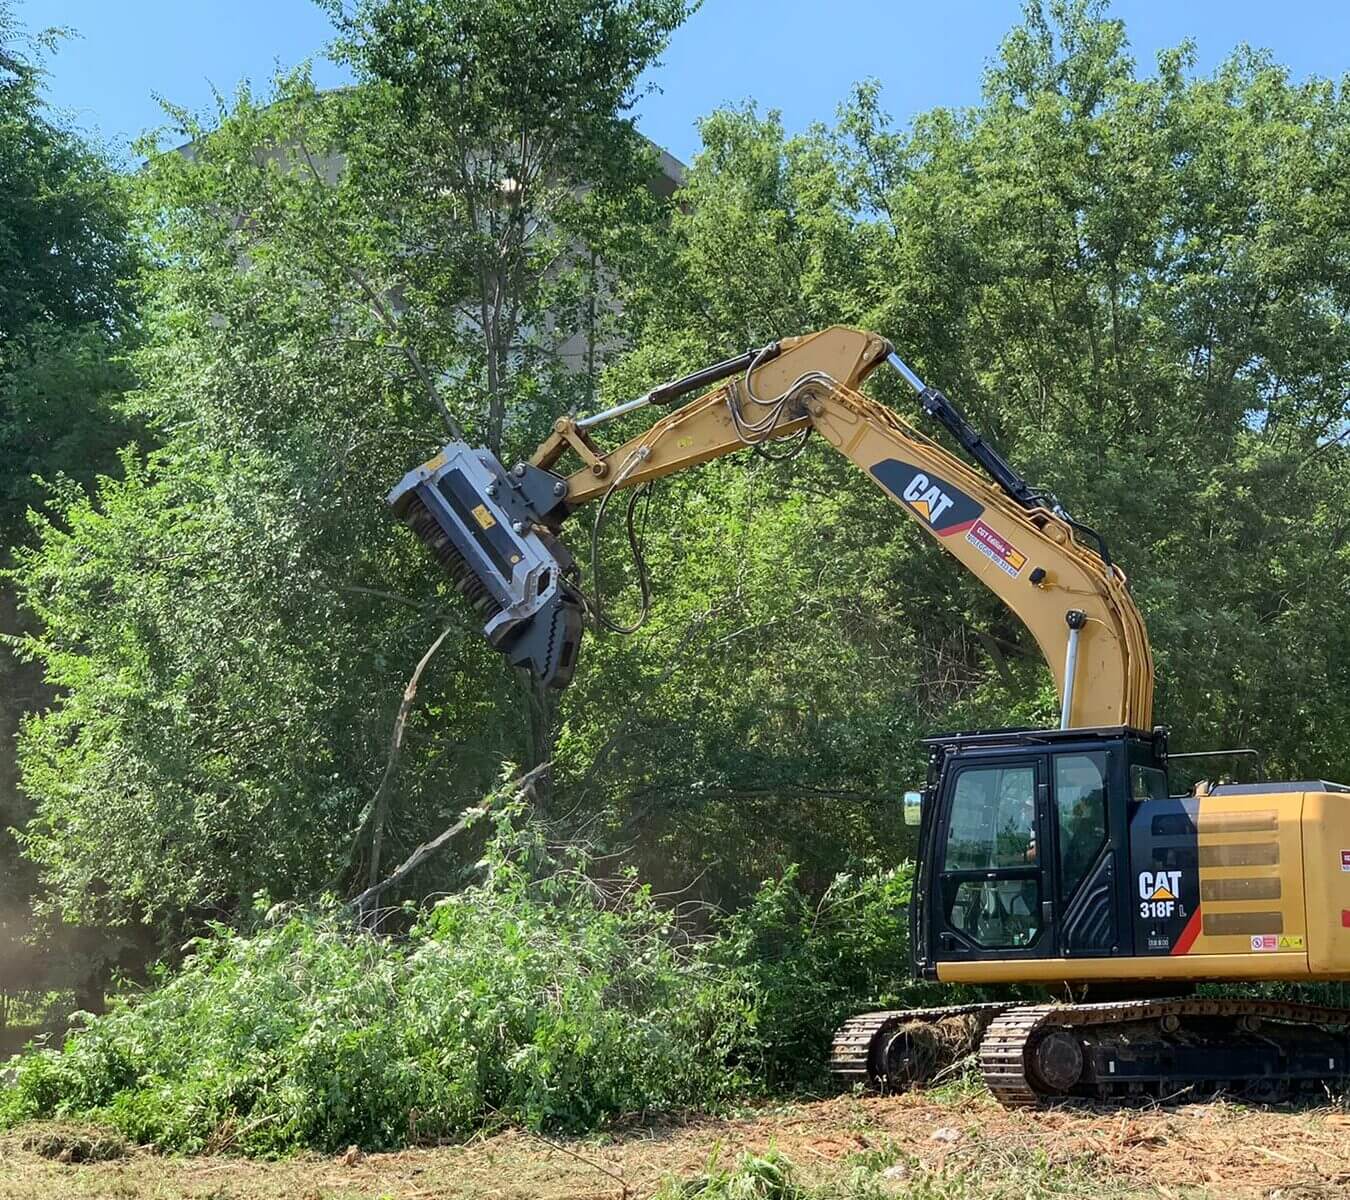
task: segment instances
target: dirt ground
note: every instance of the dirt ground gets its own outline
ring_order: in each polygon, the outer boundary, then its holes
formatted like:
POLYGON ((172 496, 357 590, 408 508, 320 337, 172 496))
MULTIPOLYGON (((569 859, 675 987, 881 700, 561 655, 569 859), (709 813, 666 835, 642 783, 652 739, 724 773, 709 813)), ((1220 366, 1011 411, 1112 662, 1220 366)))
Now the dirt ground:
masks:
POLYGON ((606 1136, 546 1141, 514 1130, 462 1144, 371 1155, 310 1156, 270 1163, 223 1157, 177 1158, 136 1151, 114 1161, 69 1166, 24 1149, 22 1130, 0 1137, 0 1199, 112 1197, 122 1200, 572 1200, 642 1200, 668 1179, 696 1175, 714 1158, 726 1165, 742 1152, 778 1149, 815 1180, 828 1180, 869 1161, 890 1163, 896 1196, 1025 1197, 1084 1196, 1160 1200, 1316 1200, 1350 1195, 1350 1114, 1339 1109, 1257 1110, 1220 1102, 1167 1109, 1098 1110, 1074 1108, 1036 1112, 1006 1112, 984 1095, 875 1098, 849 1097, 756 1110, 728 1119, 701 1118, 636 1126, 606 1136))

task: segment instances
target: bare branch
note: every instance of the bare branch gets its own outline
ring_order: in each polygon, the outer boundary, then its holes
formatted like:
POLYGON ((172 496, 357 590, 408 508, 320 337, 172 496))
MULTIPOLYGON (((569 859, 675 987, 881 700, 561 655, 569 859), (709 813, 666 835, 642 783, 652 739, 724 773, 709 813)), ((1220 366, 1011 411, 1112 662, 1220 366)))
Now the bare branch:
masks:
MULTIPOLYGON (((419 611, 435 613, 444 615, 444 610, 438 606, 424 603, 389 591, 353 584, 337 585, 338 591, 372 596, 401 604, 419 611)), ((456 621, 452 627, 463 628, 456 621)))
MULTIPOLYGON (((475 810, 461 818, 435 838, 417 847, 409 857, 385 879, 369 887, 349 903, 361 914, 366 913, 377 896, 403 879, 455 837, 469 827, 474 819, 483 810, 475 810)), ((513 801, 526 795, 540 777, 550 769, 551 761, 539 765, 519 777, 509 799, 513 801)))
POLYGON ((408 681, 394 722, 390 748, 384 772, 375 794, 371 809, 372 838, 367 887, 374 886, 378 880, 389 794, 401 756, 405 731, 422 674, 430 661, 455 626, 448 624, 421 657, 408 681))

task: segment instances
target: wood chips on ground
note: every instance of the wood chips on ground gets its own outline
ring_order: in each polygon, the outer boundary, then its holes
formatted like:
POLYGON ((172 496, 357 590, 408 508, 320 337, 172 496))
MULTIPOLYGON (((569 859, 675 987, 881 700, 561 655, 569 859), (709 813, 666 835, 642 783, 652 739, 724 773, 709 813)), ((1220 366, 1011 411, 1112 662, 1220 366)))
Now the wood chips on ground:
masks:
POLYGON ((733 1119, 698 1118, 634 1126, 607 1136, 546 1141, 515 1130, 455 1146, 262 1162, 228 1157, 174 1158, 138 1150, 118 1161, 63 1166, 24 1149, 20 1133, 0 1137, 0 1200, 112 1197, 121 1200, 439 1200, 642 1200, 666 1178, 697 1174, 715 1154, 724 1165, 743 1152, 776 1149, 817 1177, 845 1168, 861 1154, 899 1152, 918 1174, 933 1171, 979 1181, 978 1194, 1008 1194, 998 1185, 1038 1156, 1084 1184, 1080 1194, 1172 1200, 1315 1200, 1350 1196, 1350 1115, 1338 1109, 1256 1110, 1222 1102, 1161 1108, 1107 1110, 1071 1107, 1048 1111, 1008 1112, 984 1095, 946 1100, 911 1094, 894 1098, 850 1097, 764 1109, 733 1119))

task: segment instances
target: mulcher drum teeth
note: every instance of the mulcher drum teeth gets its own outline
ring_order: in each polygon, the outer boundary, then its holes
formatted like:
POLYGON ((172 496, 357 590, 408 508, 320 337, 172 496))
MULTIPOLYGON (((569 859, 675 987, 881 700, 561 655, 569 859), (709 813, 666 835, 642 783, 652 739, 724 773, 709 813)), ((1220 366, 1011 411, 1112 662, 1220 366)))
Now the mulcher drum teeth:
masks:
POLYGON ((386 501, 427 547, 483 623, 483 633, 493 647, 544 685, 559 690, 569 683, 575 669, 583 625, 581 602, 572 581, 576 564, 553 532, 566 516, 565 483, 555 475, 521 462, 507 472, 492 452, 454 441, 428 462, 408 473, 390 492, 386 501))
POLYGON ((430 550, 440 565, 450 577, 456 589, 486 622, 502 611, 501 607, 495 600, 430 512, 419 498, 414 497, 409 502, 405 517, 406 522, 411 530, 430 550))

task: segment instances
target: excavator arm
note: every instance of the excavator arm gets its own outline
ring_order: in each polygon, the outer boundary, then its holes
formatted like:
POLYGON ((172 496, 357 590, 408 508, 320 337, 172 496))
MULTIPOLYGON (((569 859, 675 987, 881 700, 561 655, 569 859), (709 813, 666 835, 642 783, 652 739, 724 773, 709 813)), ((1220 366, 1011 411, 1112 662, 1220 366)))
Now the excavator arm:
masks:
POLYGON ((505 471, 490 453, 456 443, 404 478, 389 501, 430 546, 486 620, 486 635, 516 662, 558 687, 570 680, 580 636, 582 606, 572 561, 555 537, 564 519, 588 503, 757 444, 816 434, 851 461, 914 521, 1006 604, 1031 632, 1057 682, 1064 727, 1125 726, 1148 730, 1152 717, 1153 668, 1146 630, 1119 568, 1111 562, 1104 543, 1051 500, 1036 493, 971 427, 942 393, 923 384, 880 336, 842 326, 778 342, 696 373, 592 418, 561 418, 530 460, 505 471), (914 389, 925 412, 944 426, 981 467, 983 474, 856 389, 872 371, 888 360, 914 389), (608 419, 648 406, 668 404, 708 385, 717 385, 657 419, 649 428, 616 448, 603 450, 589 432, 608 419), (554 469, 568 451, 580 458, 581 467, 565 477, 554 469))

